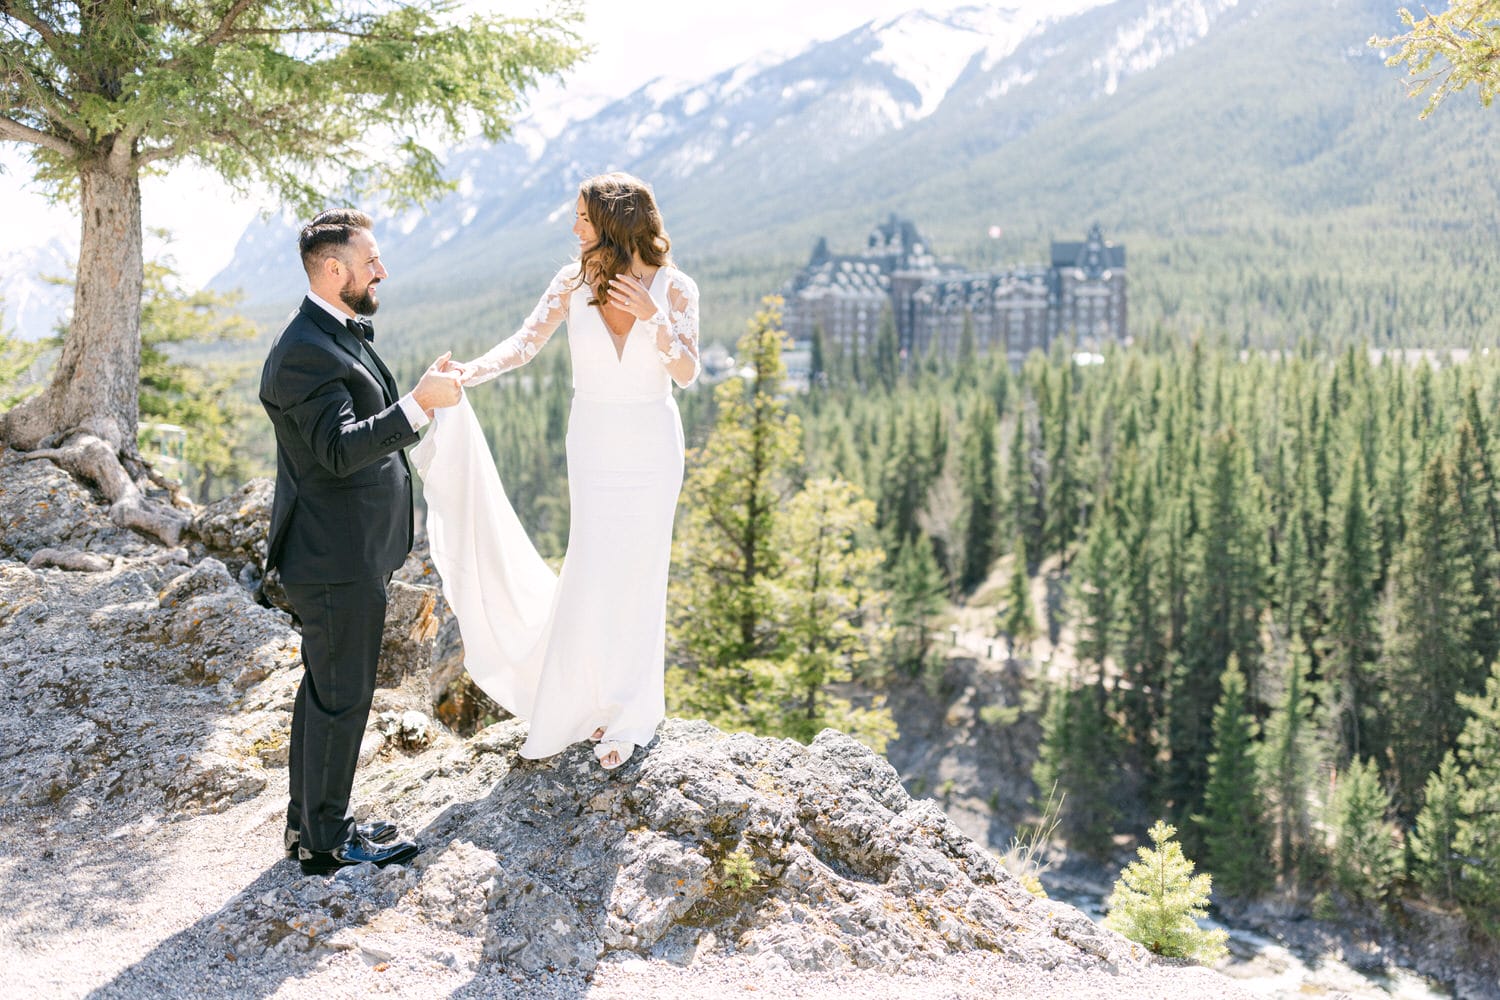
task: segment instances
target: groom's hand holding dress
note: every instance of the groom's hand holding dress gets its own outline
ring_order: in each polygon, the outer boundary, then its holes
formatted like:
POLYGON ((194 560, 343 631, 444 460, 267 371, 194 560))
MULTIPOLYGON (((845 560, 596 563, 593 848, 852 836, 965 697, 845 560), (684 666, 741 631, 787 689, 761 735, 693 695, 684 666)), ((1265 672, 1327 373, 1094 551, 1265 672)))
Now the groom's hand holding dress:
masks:
POLYGON ((284 845, 298 856, 304 873, 327 872, 366 861, 380 866, 410 861, 421 849, 384 820, 355 825, 350 800, 354 772, 373 697, 390 576, 406 559, 413 541, 411 474, 403 447, 415 443, 434 409, 457 404, 463 391, 446 355, 433 362, 411 393, 401 397, 391 373, 375 351, 368 317, 377 310, 376 286, 387 276, 366 215, 350 210, 325 211, 302 230, 299 244, 310 292, 270 347, 260 386, 261 401, 276 431, 277 475, 265 569, 279 569, 283 585, 302 625, 301 653, 305 671, 294 702, 288 764, 289 801, 284 845))

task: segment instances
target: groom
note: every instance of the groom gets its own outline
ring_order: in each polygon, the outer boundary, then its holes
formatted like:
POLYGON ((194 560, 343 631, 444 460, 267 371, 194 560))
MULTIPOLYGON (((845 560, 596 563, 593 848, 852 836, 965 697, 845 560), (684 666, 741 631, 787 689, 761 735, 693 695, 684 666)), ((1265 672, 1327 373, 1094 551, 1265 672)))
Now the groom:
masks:
POLYGON ((445 354, 427 369, 412 392, 401 397, 391 373, 374 350, 368 317, 378 310, 376 287, 386 276, 367 214, 345 208, 321 213, 301 230, 299 248, 310 291, 271 346, 262 374, 259 397, 275 429, 277 473, 265 569, 279 568, 284 588, 301 623, 304 674, 294 702, 289 753, 289 803, 284 845, 298 856, 304 874, 326 873, 368 861, 380 866, 410 861, 421 849, 385 821, 356 825, 349 804, 354 772, 373 696, 390 576, 404 561, 414 540, 411 475, 403 447, 414 443, 435 408, 457 404, 463 392, 445 354))

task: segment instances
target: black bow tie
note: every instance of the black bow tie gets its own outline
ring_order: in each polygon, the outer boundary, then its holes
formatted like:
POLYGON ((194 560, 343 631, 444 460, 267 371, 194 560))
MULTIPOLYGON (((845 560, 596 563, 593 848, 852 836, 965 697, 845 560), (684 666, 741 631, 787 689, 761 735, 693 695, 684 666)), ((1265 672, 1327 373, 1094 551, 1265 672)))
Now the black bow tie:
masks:
POLYGON ((346 320, 346 328, 357 337, 366 340, 373 340, 373 325, 369 320, 360 318, 350 318, 346 320))

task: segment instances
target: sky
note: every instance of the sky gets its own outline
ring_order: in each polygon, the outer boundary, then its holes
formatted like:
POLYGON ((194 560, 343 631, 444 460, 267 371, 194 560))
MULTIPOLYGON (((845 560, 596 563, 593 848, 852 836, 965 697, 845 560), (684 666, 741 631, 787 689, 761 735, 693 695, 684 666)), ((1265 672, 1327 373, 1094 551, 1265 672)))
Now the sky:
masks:
MULTIPOLYGON (((769 51, 789 55, 816 41, 834 38, 865 23, 918 8, 945 10, 959 5, 958 0, 929 3, 918 0, 766 0, 731 4, 720 0, 646 0, 630 4, 606 0, 588 0, 581 34, 596 50, 588 61, 570 73, 561 85, 549 84, 533 95, 533 112, 539 115, 584 100, 625 96, 656 77, 700 79, 769 51)), ((259 210, 275 208, 268 197, 238 198, 208 173, 185 165, 143 182, 143 226, 171 232, 170 253, 185 284, 200 287, 228 263, 240 232, 259 210)), ((49 205, 33 182, 23 152, 12 142, 0 144, 0 254, 59 239, 76 248, 78 226, 75 205, 49 205)), ((521 17, 541 9, 537 0, 471 0, 476 10, 521 17)), ((1075 6, 1079 0, 1002 0, 996 6, 1027 9, 1075 6)), ((147 255, 160 254, 160 244, 148 239, 147 255)))

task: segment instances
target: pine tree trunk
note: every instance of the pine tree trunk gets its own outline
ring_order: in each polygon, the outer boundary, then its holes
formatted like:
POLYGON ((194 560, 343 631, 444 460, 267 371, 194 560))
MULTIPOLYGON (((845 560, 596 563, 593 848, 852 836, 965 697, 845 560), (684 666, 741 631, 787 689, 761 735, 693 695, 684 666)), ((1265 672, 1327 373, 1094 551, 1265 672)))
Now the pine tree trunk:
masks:
POLYGON ((141 208, 138 170, 133 164, 118 169, 101 160, 80 169, 82 231, 72 317, 53 379, 45 391, 4 415, 4 437, 11 446, 26 450, 58 442, 75 431, 84 431, 109 443, 118 453, 135 454, 140 353, 139 318, 143 279, 141 208))
POLYGON ((126 158, 123 165, 102 158, 80 166, 82 230, 73 313, 53 379, 45 391, 6 413, 1 428, 6 445, 27 452, 28 459, 49 459, 75 475, 95 483, 110 504, 110 516, 117 523, 176 546, 189 519, 187 512, 144 494, 150 475, 137 456, 138 391, 141 346, 139 332, 143 269, 139 168, 126 158))

